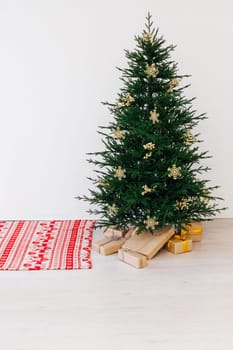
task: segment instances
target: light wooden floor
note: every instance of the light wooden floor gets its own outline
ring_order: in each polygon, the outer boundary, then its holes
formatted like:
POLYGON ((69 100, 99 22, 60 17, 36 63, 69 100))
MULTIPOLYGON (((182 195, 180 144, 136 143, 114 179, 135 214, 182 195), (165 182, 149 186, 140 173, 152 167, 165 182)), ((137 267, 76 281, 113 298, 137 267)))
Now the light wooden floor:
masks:
POLYGON ((104 257, 92 252, 93 270, 69 271, 8 272, 0 272, 0 350, 86 350, 93 349, 126 350, 136 349, 171 350, 229 350, 233 350, 233 237, 232 233, 233 219, 220 219, 204 224, 204 237, 202 243, 195 243, 193 252, 175 256, 163 249, 150 263, 148 268, 138 270, 119 261, 116 256, 104 257))

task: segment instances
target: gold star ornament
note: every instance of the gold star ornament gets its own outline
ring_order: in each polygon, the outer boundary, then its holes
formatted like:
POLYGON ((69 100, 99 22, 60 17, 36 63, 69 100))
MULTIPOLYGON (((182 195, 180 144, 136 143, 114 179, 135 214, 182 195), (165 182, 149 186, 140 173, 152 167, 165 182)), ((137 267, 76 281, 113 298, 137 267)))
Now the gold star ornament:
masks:
POLYGON ((173 164, 171 168, 170 167, 166 170, 168 170, 168 177, 171 177, 175 180, 180 177, 181 177, 181 167, 177 167, 176 164, 173 164))
POLYGON ((123 178, 126 178, 125 171, 125 169, 124 169, 120 166, 119 165, 117 169, 115 169, 115 175, 113 175, 121 181, 123 178))

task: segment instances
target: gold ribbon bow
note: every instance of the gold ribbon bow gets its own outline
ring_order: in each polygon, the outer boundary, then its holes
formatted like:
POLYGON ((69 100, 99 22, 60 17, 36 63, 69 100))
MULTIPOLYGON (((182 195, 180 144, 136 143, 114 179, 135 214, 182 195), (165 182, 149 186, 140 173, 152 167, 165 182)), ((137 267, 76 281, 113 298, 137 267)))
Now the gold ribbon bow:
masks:
POLYGON ((168 241, 168 251, 171 247, 172 242, 174 239, 177 240, 182 241, 183 245, 183 249, 185 253, 186 252, 189 250, 189 246, 188 243, 189 243, 187 239, 188 237, 186 236, 174 235, 172 239, 168 241))
POLYGON ((187 228, 187 231, 183 230, 182 228, 181 233, 184 234, 185 232, 191 234, 201 234, 202 232, 202 228, 200 227, 201 228, 197 228, 195 229, 190 226, 185 227, 187 228))

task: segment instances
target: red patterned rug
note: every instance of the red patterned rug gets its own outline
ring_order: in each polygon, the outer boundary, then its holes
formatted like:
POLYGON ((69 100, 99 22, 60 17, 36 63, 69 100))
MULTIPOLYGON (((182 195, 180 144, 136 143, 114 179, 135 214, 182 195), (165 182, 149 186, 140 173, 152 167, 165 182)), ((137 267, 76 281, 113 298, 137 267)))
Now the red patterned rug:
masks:
POLYGON ((69 270, 86 268, 89 269, 93 266, 90 259, 92 239, 92 231, 94 224, 93 220, 55 220, 51 221, 0 221, 0 270, 38 270, 65 269, 69 270))

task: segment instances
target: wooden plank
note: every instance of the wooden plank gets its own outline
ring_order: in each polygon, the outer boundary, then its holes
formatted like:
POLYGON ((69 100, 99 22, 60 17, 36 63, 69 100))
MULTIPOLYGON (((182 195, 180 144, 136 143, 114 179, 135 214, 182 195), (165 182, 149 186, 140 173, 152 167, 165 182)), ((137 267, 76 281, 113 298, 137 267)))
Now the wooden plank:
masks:
POLYGON ((138 252, 144 255, 149 259, 153 259, 151 258, 157 254, 158 252, 167 242, 174 234, 174 229, 173 227, 169 227, 169 228, 158 229, 154 235, 153 234, 151 240, 145 244, 142 248, 138 250, 138 252))
POLYGON ((126 249, 121 249, 118 251, 118 255, 119 259, 132 266, 136 268, 143 268, 147 266, 147 258, 143 255, 136 252, 131 251, 126 249))
POLYGON ((149 232, 144 232, 138 235, 134 235, 128 240, 126 242, 122 247, 125 249, 128 249, 132 251, 137 252, 144 255, 149 259, 151 259, 166 243, 174 234, 174 228, 170 226, 168 227, 164 227, 166 228, 156 230, 154 234, 153 235, 149 232))
POLYGON ((110 255, 118 252, 118 251, 122 246, 124 244, 125 240, 126 239, 122 238, 118 240, 112 240, 109 242, 101 246, 99 252, 103 255, 110 255))
POLYGON ((112 239, 106 238, 99 240, 92 243, 92 250, 93 250, 99 253, 100 251, 100 247, 112 241, 110 240, 112 239))
POLYGON ((130 231, 127 231, 124 237, 127 239, 131 238, 135 233, 136 235, 137 227, 133 227, 128 230, 130 231))
POLYGON ((123 237, 124 236, 124 232, 120 230, 115 229, 111 227, 108 227, 104 232, 104 237, 106 238, 115 239, 119 239, 123 237))
POLYGON ((134 251, 138 251, 142 248, 149 242, 150 242, 153 236, 152 235, 150 232, 143 232, 140 234, 135 234, 130 238, 129 238, 123 246, 124 249, 128 249, 134 251))

